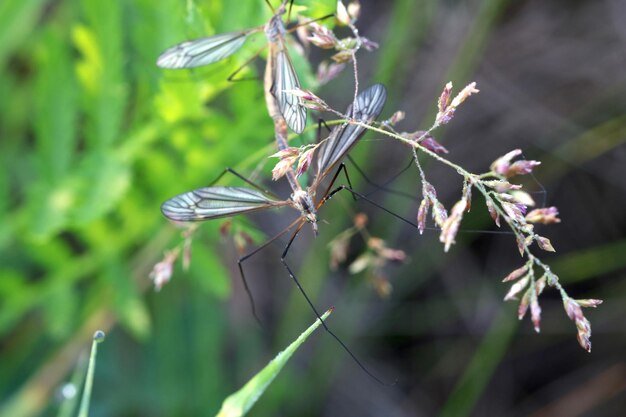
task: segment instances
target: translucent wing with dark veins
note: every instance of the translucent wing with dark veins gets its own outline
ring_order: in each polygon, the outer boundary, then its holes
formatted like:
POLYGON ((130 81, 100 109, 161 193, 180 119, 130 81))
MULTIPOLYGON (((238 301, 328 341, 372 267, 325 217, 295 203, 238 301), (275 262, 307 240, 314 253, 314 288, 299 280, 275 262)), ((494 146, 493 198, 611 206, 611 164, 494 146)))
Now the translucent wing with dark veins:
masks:
MULTIPOLYGON (((333 129, 327 139, 319 148, 317 162, 318 170, 314 184, 318 184, 328 173, 345 155, 362 135, 365 131, 365 127, 347 123, 338 126, 333 129)), ((347 111, 347 115, 356 120, 365 123, 369 123, 376 119, 381 112, 386 100, 386 88, 381 84, 374 84, 357 95, 355 106, 350 105, 347 111)))
POLYGON ((157 61, 157 66, 169 69, 175 69, 192 68, 210 64, 224 59, 240 49, 249 35, 258 31, 258 29, 250 29, 252 30, 225 33, 184 42, 174 46, 168 49, 160 55, 157 61))
POLYGON ((289 205, 288 201, 275 200, 259 190, 243 187, 234 187, 213 186, 198 189, 178 195, 168 200, 161 205, 161 210, 165 217, 171 220, 183 222, 203 221, 216 218, 227 217, 269 208, 289 205))
POLYGON ((298 78, 285 46, 280 40, 275 61, 273 87, 272 92, 278 104, 279 109, 289 128, 296 133, 302 133, 306 124, 306 108, 302 105, 301 98, 291 93, 290 90, 299 89, 300 85, 298 78))

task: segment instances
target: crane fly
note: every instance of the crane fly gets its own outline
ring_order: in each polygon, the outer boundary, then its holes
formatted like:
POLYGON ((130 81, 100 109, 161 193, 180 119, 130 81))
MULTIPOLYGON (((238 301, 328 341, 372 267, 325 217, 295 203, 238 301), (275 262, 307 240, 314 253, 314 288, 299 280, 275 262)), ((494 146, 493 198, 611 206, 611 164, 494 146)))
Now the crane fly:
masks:
POLYGON ((321 198, 315 202, 317 191, 323 181, 339 163, 365 132, 364 124, 372 123, 381 112, 386 99, 386 90, 382 84, 375 84, 359 93, 354 103, 349 106, 346 113, 349 119, 362 124, 345 123, 334 127, 325 141, 320 145, 317 158, 317 170, 311 185, 305 190, 290 182, 293 192, 288 200, 282 200, 231 170, 228 170, 255 188, 239 187, 213 186, 201 188, 173 197, 161 205, 161 212, 170 220, 181 222, 194 222, 227 217, 264 210, 288 206, 298 211, 301 215, 281 232, 238 260, 239 270, 246 290, 250 298, 254 316, 258 319, 243 270, 242 263, 291 230, 295 228, 281 256, 281 261, 292 279, 325 329, 342 347, 352 358, 364 372, 383 385, 387 385, 369 371, 340 339, 328 328, 297 278, 285 260, 291 245, 304 224, 310 223, 313 230, 317 235, 317 210, 327 202, 330 197, 342 189, 346 189, 355 194, 351 189, 344 186, 330 191, 341 170, 341 166, 336 172, 321 198))
MULTIPOLYGON (((300 83, 288 53, 285 41, 287 30, 282 18, 286 11, 289 0, 283 0, 272 17, 264 26, 214 35, 180 43, 164 51, 157 59, 157 65, 162 68, 171 69, 180 69, 193 68, 211 64, 227 58, 241 48, 250 35, 264 31, 269 47, 268 63, 266 68, 266 77, 271 76, 271 86, 266 86, 276 99, 281 113, 290 129, 299 134, 304 130, 306 123, 306 111, 301 98, 294 95, 289 92, 300 88, 300 83)), ((268 0, 265 1, 272 7, 268 0)))
MULTIPOLYGON (((319 186, 352 147, 365 131, 365 126, 347 123, 334 127, 319 149, 317 159, 317 171, 311 185, 305 190, 297 186, 291 188, 293 192, 289 199, 283 200, 260 188, 214 186, 201 188, 176 196, 162 204, 161 209, 167 219, 182 222, 194 222, 226 217, 268 209, 289 206, 301 213, 299 219, 294 225, 300 229, 304 223, 310 223, 317 234, 317 211, 325 202, 332 183, 319 201, 314 202, 319 186)), ((386 97, 386 90, 382 84, 375 84, 359 94, 355 103, 349 107, 347 112, 348 118, 366 124, 371 123, 381 113, 386 97)))

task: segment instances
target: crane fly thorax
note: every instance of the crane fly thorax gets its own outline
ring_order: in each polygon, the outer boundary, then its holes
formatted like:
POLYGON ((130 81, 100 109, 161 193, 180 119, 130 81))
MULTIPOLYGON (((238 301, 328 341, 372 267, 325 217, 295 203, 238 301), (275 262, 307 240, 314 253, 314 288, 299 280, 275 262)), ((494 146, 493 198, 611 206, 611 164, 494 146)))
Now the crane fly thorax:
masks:
POLYGON ((315 206, 312 199, 311 195, 307 192, 303 190, 297 190, 292 194, 291 199, 296 209, 300 211, 301 215, 310 223, 316 224, 317 220, 315 206))
POLYGON ((276 13, 267 24, 265 28, 265 33, 267 38, 269 42, 273 43, 277 42, 279 38, 284 37, 286 33, 286 29, 284 24, 282 20, 282 13, 276 13))

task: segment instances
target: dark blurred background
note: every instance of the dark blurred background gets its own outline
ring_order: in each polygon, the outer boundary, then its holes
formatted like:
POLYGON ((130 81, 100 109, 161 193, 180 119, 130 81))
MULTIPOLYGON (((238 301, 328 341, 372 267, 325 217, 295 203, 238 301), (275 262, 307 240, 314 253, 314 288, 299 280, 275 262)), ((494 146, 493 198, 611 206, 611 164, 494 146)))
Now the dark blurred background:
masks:
MULTIPOLYGON (((258 416, 614 416, 626 414, 626 334, 624 325, 626 285, 626 174, 626 3, 622 1, 453 1, 361 1, 360 33, 381 44, 377 52, 359 52, 361 86, 382 81, 390 93, 382 118, 402 109, 408 117, 397 128, 409 132, 429 127, 436 111, 436 100, 447 80, 458 89, 475 80, 481 92, 464 103, 451 123, 434 134, 449 150, 448 158, 473 172, 486 172, 492 160, 518 147, 527 158, 543 161, 527 184, 536 201, 559 207, 562 223, 538 229, 551 240, 558 252, 541 254, 573 298, 603 298, 600 308, 584 310, 593 330, 591 354, 580 348, 557 291, 547 287, 540 299, 543 311, 541 333, 536 335, 528 318, 517 321, 517 303, 501 301, 509 288, 500 279, 522 264, 512 235, 498 234, 478 195, 453 248, 445 255, 436 231, 428 230, 423 235, 364 202, 339 195, 321 211, 320 237, 305 228, 292 248, 288 260, 320 310, 335 305, 329 324, 373 373, 398 385, 385 388, 366 376, 332 338, 320 331, 307 341, 251 411, 258 416), (409 255, 409 262, 381 269, 393 291, 382 298, 368 273, 350 274, 348 267, 365 249, 362 239, 352 238, 347 261, 331 272, 328 243, 350 225, 355 212, 368 214, 368 232, 409 255)), ((242 51, 225 63, 193 71, 169 72, 155 68, 155 59, 165 48, 186 39, 262 24, 270 13, 263 1, 82 1, 4 0, 0 6, 0 160, 4 168, 0 177, 0 416, 61 415, 59 389, 70 380, 96 329, 107 330, 107 341, 100 346, 91 411, 92 416, 214 416, 224 398, 241 386, 315 319, 279 261, 285 238, 244 264, 264 328, 255 323, 237 271, 238 244, 246 233, 260 242, 287 226, 294 212, 266 213, 232 221, 229 235, 220 234, 220 221, 204 223, 194 237, 191 269, 185 273, 177 263, 171 282, 155 293, 147 276, 164 251, 181 243, 180 233, 161 216, 157 207, 168 197, 207 184, 229 165, 287 197, 289 189, 269 179, 272 130, 258 82, 227 83, 225 78, 251 54, 242 51)), ((415 196, 411 199, 383 192, 365 181, 350 162, 348 166, 354 187, 400 215, 413 221, 422 192, 416 168, 394 177, 410 160, 410 149, 370 132, 350 154, 372 181, 415 196)), ((425 173, 448 209, 460 198, 461 176, 424 156, 425 173)), ((340 111, 349 103, 354 86, 351 70, 315 91, 340 111)), ((314 87, 314 78, 303 57, 293 56, 305 87, 314 87)), ((312 50, 313 69, 328 53, 312 50)), ((265 41, 261 35, 243 50, 254 51, 265 41)), ((310 0, 312 11, 329 5, 310 0)), ((313 128, 304 141, 314 140, 313 128)))

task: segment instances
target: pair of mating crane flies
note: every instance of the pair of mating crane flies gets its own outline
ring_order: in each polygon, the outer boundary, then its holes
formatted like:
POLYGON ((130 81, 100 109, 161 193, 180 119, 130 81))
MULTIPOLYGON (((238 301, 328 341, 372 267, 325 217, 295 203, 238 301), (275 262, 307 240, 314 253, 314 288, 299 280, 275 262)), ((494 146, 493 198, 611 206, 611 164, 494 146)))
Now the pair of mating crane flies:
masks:
MULTIPOLYGON (((294 229, 281 257, 281 261, 311 308, 326 330, 349 354, 362 369, 377 381, 383 383, 378 378, 368 371, 340 339, 327 327, 285 259, 291 245, 305 223, 310 223, 317 235, 317 212, 333 195, 342 190, 346 190, 380 208, 385 209, 349 187, 343 186, 331 189, 343 166, 339 167, 322 196, 316 201, 318 188, 365 132, 364 124, 372 123, 381 112, 386 99, 386 91, 383 85, 376 84, 359 93, 346 112, 347 119, 361 124, 347 123, 334 127, 318 149, 317 170, 311 185, 304 190, 297 181, 289 181, 292 191, 290 198, 283 200, 231 170, 225 170, 236 175, 254 188, 242 187, 208 186, 178 195, 162 204, 161 210, 168 219, 180 222, 194 222, 226 217, 268 209, 288 206, 298 211, 301 215, 281 232, 238 261, 239 268, 246 290, 250 294, 243 272, 242 262, 252 256, 289 231, 294 229)), ((266 26, 235 32, 226 33, 181 43, 165 51, 156 62, 159 67, 173 69, 192 68, 213 63, 228 57, 241 47, 249 35, 264 30, 270 47, 265 75, 271 82, 269 89, 286 124, 296 133, 302 133, 306 123, 306 110, 300 98, 292 94, 300 85, 286 48, 284 37, 287 32, 282 17, 290 0, 284 0, 266 26)))

